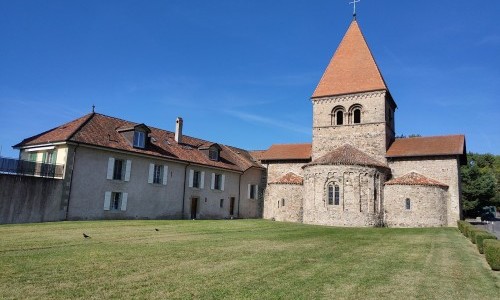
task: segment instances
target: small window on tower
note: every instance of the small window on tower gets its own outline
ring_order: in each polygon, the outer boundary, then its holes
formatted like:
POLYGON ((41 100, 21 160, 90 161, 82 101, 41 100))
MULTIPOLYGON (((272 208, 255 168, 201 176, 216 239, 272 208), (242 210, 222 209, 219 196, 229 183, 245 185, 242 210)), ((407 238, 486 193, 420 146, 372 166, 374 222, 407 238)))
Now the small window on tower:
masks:
POLYGON ((358 124, 361 123, 361 111, 360 109, 356 109, 353 111, 354 123, 354 124, 358 124))
POLYGON ((343 125, 343 111, 340 111, 340 110, 336 112, 336 125, 343 125))
POLYGON ((332 110, 331 115, 331 125, 343 125, 344 123, 344 116, 345 110, 343 106, 337 106, 332 110))
POLYGON ((405 202, 405 206, 406 210, 411 210, 411 200, 408 198, 406 198, 405 202))

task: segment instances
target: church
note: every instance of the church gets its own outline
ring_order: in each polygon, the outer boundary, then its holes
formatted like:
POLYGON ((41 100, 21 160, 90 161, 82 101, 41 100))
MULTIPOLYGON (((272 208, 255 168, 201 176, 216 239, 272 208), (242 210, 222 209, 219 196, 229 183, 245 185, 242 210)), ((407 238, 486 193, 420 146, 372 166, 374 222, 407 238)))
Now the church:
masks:
POLYGON ((70 122, 23 140, 13 147, 20 150, 19 158, 23 165, 33 164, 29 176, 43 180, 44 173, 36 171, 54 165, 58 171, 51 198, 41 205, 32 199, 9 199, 4 203, 1 223, 70 220, 121 219, 196 219, 259 218, 319 225, 360 227, 367 226, 409 227, 454 226, 461 217, 460 167, 466 160, 465 136, 461 135, 403 138, 396 138, 395 121, 396 104, 379 69, 357 22, 354 17, 311 97, 313 117, 312 143, 296 144, 276 144, 263 151, 251 151, 183 135, 183 118, 177 118, 174 132, 93 112, 70 122))
POLYGON ((258 151, 253 153, 267 169, 267 186, 264 199, 264 218, 284 221, 337 226, 384 226, 399 227, 454 226, 461 217, 460 166, 466 162, 465 136, 461 135, 403 138, 395 138, 395 113, 397 105, 391 94, 362 33, 358 23, 354 17, 311 97, 313 109, 312 144, 275 144, 265 151, 258 151))

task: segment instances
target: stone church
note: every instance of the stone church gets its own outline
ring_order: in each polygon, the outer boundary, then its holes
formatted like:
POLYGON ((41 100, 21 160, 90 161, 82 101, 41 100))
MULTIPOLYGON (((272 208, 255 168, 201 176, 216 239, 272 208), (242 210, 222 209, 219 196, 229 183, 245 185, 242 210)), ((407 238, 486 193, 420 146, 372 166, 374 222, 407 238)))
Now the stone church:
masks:
POLYGON ((0 196, 0 223, 41 222, 46 221, 112 219, 193 219, 260 218, 334 226, 386 226, 401 227, 432 226, 454 226, 461 215, 459 167, 465 162, 465 139, 463 135, 405 138, 395 139, 395 113, 397 106, 372 55, 358 24, 354 18, 319 82, 311 98, 313 109, 312 144, 277 144, 264 151, 250 151, 184 135, 182 118, 176 119, 174 132, 93 112, 65 124, 25 139, 13 147, 20 150, 19 160, 0 158, 0 183, 4 188, 0 196), (40 190, 47 196, 39 199, 40 190))
POLYGON ((463 135, 404 138, 395 138, 395 113, 397 105, 388 88, 355 18, 354 18, 319 82, 311 98, 313 109, 312 144, 275 144, 265 151, 252 152, 267 169, 267 184, 264 203, 264 218, 285 221, 338 226, 391 226, 395 227, 454 226, 461 216, 460 183, 459 167, 466 161, 465 139, 463 135))

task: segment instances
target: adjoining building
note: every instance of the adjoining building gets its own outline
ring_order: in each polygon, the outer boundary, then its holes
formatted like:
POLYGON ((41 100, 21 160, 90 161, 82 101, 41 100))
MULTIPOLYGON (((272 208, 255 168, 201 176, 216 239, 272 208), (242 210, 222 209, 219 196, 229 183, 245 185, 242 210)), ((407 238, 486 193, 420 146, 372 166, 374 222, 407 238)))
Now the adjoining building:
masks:
POLYGON ((249 151, 182 135, 182 119, 177 119, 175 133, 95 113, 90 114, 25 140, 13 147, 20 150, 21 160, 64 164, 60 211, 63 220, 103 219, 220 218, 263 218, 284 221, 337 226, 386 226, 405 227, 428 226, 456 226, 456 221, 461 218, 460 179, 459 167, 465 162, 465 139, 463 135, 405 138, 395 139, 395 113, 397 106, 375 61, 356 20, 354 18, 311 97, 313 109, 312 144, 277 144, 264 151, 249 151))

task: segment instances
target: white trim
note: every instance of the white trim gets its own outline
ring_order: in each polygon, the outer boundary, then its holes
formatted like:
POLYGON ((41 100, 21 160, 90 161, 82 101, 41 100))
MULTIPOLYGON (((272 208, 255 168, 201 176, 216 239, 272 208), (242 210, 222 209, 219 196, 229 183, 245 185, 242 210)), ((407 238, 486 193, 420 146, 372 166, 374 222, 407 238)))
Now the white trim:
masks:
POLYGON ((148 182, 149 183, 153 183, 154 167, 155 165, 152 163, 149 164, 148 182))
POLYGON ((126 160, 126 165, 125 176, 124 181, 130 181, 131 167, 131 160, 126 160))
POLYGON ((225 179, 225 175, 223 174, 221 176, 222 178, 221 179, 220 190, 223 191, 224 191, 225 179))
POLYGON ((106 210, 110 210, 110 204, 111 196, 111 192, 107 191, 108 192, 105 192, 104 204, 104 208, 102 209, 106 210))
POLYGON ((113 179, 113 172, 115 159, 113 157, 109 157, 108 161, 107 174, 107 179, 113 179))
POLYGON ((55 146, 45 146, 47 147, 42 147, 32 148, 26 149, 25 152, 32 152, 46 150, 50 150, 55 149, 55 146))
POLYGON ((215 173, 211 173, 211 189, 214 190, 215 186, 215 173))
POLYGON ((128 195, 128 193, 122 193, 121 208, 122 211, 125 211, 127 207, 128 195))
POLYGON ((168 179, 168 167, 169 166, 165 165, 163 167, 163 174, 162 183, 163 185, 167 185, 168 179))

